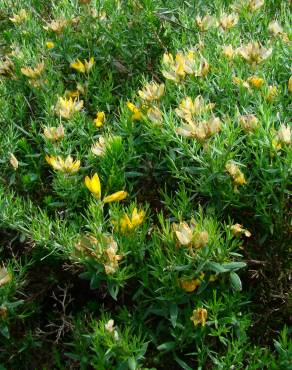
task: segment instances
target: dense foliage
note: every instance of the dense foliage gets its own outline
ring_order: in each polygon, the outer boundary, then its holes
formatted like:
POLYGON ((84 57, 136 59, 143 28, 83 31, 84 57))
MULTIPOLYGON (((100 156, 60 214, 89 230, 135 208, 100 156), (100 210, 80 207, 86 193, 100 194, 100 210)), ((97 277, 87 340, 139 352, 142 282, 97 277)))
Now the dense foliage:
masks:
POLYGON ((289 57, 291 53, 291 15, 289 1, 272 0, 200 1, 166 0, 68 0, 54 1, 26 0, 0 0, 0 236, 0 336, 0 369, 186 369, 292 369, 291 312, 291 272, 292 222, 291 201, 292 177, 291 115, 292 78, 289 57))

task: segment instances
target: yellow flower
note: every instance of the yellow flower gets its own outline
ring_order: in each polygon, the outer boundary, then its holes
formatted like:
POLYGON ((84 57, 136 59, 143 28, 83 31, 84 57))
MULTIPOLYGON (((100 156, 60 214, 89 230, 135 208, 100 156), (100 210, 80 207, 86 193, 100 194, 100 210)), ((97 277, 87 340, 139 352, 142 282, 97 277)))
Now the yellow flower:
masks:
POLYGON ((89 72, 92 68, 94 64, 94 58, 92 57, 88 60, 90 61, 84 60, 84 63, 83 63, 78 59, 70 64, 70 67, 76 70, 81 73, 89 73, 89 72))
POLYGON ((220 26, 225 30, 229 29, 235 26, 238 22, 239 18, 237 14, 233 13, 229 14, 223 13, 220 18, 220 26))
POLYGON ((272 53, 272 48, 267 49, 262 46, 256 41, 257 42, 251 42, 244 46, 242 46, 236 49, 237 54, 240 56, 249 63, 252 64, 257 64, 263 61, 269 57, 272 53))
POLYGON ((233 76, 232 78, 232 82, 236 85, 241 86, 247 89, 248 90, 250 90, 250 85, 248 84, 249 83, 236 76, 233 76))
POLYGON ((71 63, 70 66, 72 68, 76 70, 81 73, 85 73, 86 69, 85 71, 85 66, 78 58, 76 61, 71 63))
POLYGON ((105 274, 112 274, 117 271, 119 265, 119 261, 124 257, 117 254, 118 246, 116 242, 110 234, 110 236, 102 234, 97 238, 89 234, 85 235, 86 236, 81 236, 80 241, 75 245, 76 251, 74 251, 74 256, 78 258, 80 255, 96 259, 100 263, 104 266, 105 274))
POLYGON ((12 152, 10 155, 10 163, 15 171, 16 170, 17 170, 19 165, 18 162, 18 161, 14 154, 12 152))
POLYGON ((185 222, 181 222, 178 224, 173 224, 173 228, 180 245, 187 246, 191 244, 193 236, 193 233, 196 225, 194 221, 192 219, 190 226, 185 222))
POLYGON ((3 60, 0 60, 0 75, 7 75, 11 74, 12 70, 14 66, 14 64, 9 57, 6 56, 3 60))
POLYGON ((200 232, 195 232, 193 235, 192 241, 192 245, 197 249, 201 249, 202 248, 207 244, 209 240, 209 236, 207 231, 198 231, 200 232))
POLYGON ((209 282, 213 282, 217 280, 217 276, 213 274, 211 274, 209 278, 209 282))
POLYGON ((150 107, 147 111, 147 116, 149 120, 155 123, 161 122, 162 120, 162 114, 161 110, 157 107, 153 106, 154 107, 150 107))
POLYGON ((216 18, 208 14, 203 17, 197 15, 196 20, 197 25, 201 31, 206 31, 211 28, 219 26, 218 25, 218 21, 217 23, 216 18))
POLYGON ((203 58, 201 61, 199 68, 195 71, 195 76, 198 77, 203 77, 207 75, 210 70, 210 66, 206 59, 203 58))
POLYGON ((104 124, 105 120, 105 113, 103 111, 99 111, 98 113, 97 111, 96 118, 94 120, 95 125, 99 128, 100 127, 104 124))
POLYGON ((66 98, 78 98, 80 95, 80 91, 76 90, 66 90, 64 96, 66 98))
POLYGON ((45 43, 47 49, 53 49, 55 47, 55 43, 51 41, 47 41, 46 44, 45 43))
POLYGON ((80 95, 85 94, 85 88, 87 88, 87 84, 83 85, 79 83, 77 83, 76 90, 66 90, 64 96, 67 98, 78 98, 80 95))
POLYGON ((263 0, 249 0, 248 2, 248 6, 249 10, 254 11, 258 10, 259 9, 263 6, 265 1, 263 0))
POLYGON ((98 141, 94 142, 96 143, 92 145, 91 150, 92 153, 97 156, 101 156, 105 153, 106 145, 106 141, 104 137, 100 136, 98 140, 98 141))
POLYGON ((114 320, 110 319, 105 325, 105 330, 111 333, 114 332, 115 327, 114 326, 114 320))
POLYGON ((49 156, 47 154, 45 158, 47 162, 50 165, 57 171, 70 174, 74 173, 78 171, 80 167, 80 160, 77 160, 75 162, 71 156, 67 156, 65 160, 63 159, 59 156, 55 157, 56 156, 49 156))
POLYGON ((89 176, 86 176, 85 179, 85 184, 86 186, 94 196, 95 198, 100 199, 101 199, 101 186, 99 177, 97 173, 95 173, 91 179, 89 176))
POLYGON ((159 85, 155 82, 149 82, 151 83, 147 83, 143 88, 143 89, 138 91, 139 96, 144 100, 151 102, 155 100, 159 100, 162 96, 164 93, 165 85, 163 84, 159 84, 159 85))
POLYGON ((221 129, 221 122, 219 118, 214 116, 212 116, 209 120, 197 121, 188 121, 187 123, 176 129, 176 132, 181 135, 187 137, 195 138, 199 140, 200 141, 204 141, 220 131, 221 129))
MULTIPOLYGON (((88 175, 85 179, 85 184, 86 186, 90 191, 97 199, 101 199, 101 186, 98 174, 96 172, 91 179, 88 175)), ((125 199, 127 197, 128 193, 124 191, 119 191, 103 198, 103 203, 108 203, 125 199)))
POLYGON ((63 28, 67 25, 67 21, 65 19, 61 18, 60 19, 52 20, 49 24, 48 22, 47 26, 43 26, 43 28, 47 31, 51 31, 56 33, 59 34, 63 31, 63 28))
POLYGON ((291 127, 287 125, 286 127, 284 124, 281 124, 281 125, 277 133, 277 137, 278 141, 279 142, 284 145, 290 145, 291 143, 291 127))
POLYGON ((267 93, 266 98, 268 102, 272 102, 277 96, 278 95, 278 91, 277 86, 273 85, 269 85, 268 88, 268 89, 267 93))
POLYGON ((225 168, 226 170, 232 178, 235 185, 242 185, 246 184, 246 181, 244 175, 240 170, 238 166, 232 161, 230 161, 226 163, 225 168))
POLYGON ((209 237, 207 231, 197 231, 197 226, 194 220, 191 220, 190 225, 189 224, 185 222, 181 222, 178 224, 173 224, 172 226, 178 240, 179 244, 183 246, 194 247, 197 249, 199 249, 203 247, 208 243, 209 237))
POLYGON ((207 112, 213 109, 214 105, 215 104, 211 103, 206 104, 203 97, 199 95, 193 100, 189 97, 188 96, 183 99, 179 105, 179 107, 175 109, 176 114, 181 118, 188 122, 192 121, 192 119, 196 116, 200 115, 205 112, 207 112))
POLYGON ((181 82, 185 78, 186 74, 199 76, 206 71, 206 65, 204 60, 202 58, 200 66, 199 64, 200 60, 197 60, 195 51, 193 49, 189 49, 186 53, 179 52, 176 54, 175 61, 171 54, 165 53, 163 57, 162 63, 163 67, 162 73, 165 78, 173 81, 177 83, 181 82), (203 70, 203 66, 205 69, 203 70))
POLYGON ((282 144, 279 142, 277 138, 274 138, 272 141, 272 145, 275 150, 278 151, 282 148, 282 144))
POLYGON ((11 274, 8 271, 5 267, 0 267, 0 287, 11 282, 12 278, 11 274))
POLYGON ((84 60, 85 68, 85 69, 87 73, 91 70, 94 65, 95 61, 94 62, 94 57, 92 57, 87 61, 88 60, 84 60))
MULTIPOLYGON (((105 21, 107 18, 107 13, 104 11, 99 11, 98 13, 97 9, 96 9, 92 7, 91 9, 90 7, 90 15, 94 18, 99 20, 100 21, 105 21)), ((91 0, 82 0, 85 2, 89 2, 91 0)))
POLYGON ((58 127, 45 127, 44 130, 44 134, 45 138, 51 141, 57 141, 65 136, 65 132, 64 127, 63 125, 59 125, 58 127))
POLYGON ((35 68, 27 67, 22 67, 21 70, 22 74, 29 78, 34 79, 35 79, 40 76, 43 71, 44 67, 44 62, 37 64, 35 68))
POLYGON ((252 87, 258 88, 258 89, 262 87, 265 81, 263 80, 265 79, 256 76, 252 76, 248 78, 247 81, 252 87))
POLYGON ((264 4, 264 0, 238 0, 233 4, 232 3, 231 8, 235 11, 242 11, 240 10, 244 8, 247 10, 251 11, 255 11, 261 8, 264 4))
POLYGON ((190 74, 191 75, 195 73, 196 71, 196 66, 197 64, 195 51, 193 49, 189 49, 183 56, 183 58, 184 70, 186 74, 190 74))
POLYGON ((222 47, 222 52, 223 56, 230 60, 233 59, 234 55, 235 55, 235 51, 232 46, 233 45, 226 45, 222 47))
POLYGON ((135 207, 132 213, 131 217, 130 217, 125 213, 123 217, 121 218, 120 223, 120 227, 122 232, 125 233, 128 231, 130 232, 132 231, 140 225, 143 221, 145 216, 145 212, 142 210, 138 212, 136 207, 135 207))
POLYGON ((250 231, 247 231, 249 230, 243 228, 241 224, 236 223, 235 225, 231 225, 230 228, 230 229, 232 232, 234 236, 239 236, 243 234, 244 235, 247 237, 250 237, 251 235, 250 231))
POLYGON ((277 21, 273 20, 275 21, 271 21, 268 26, 268 31, 274 36, 276 36, 283 33, 283 29, 280 24, 277 21))
POLYGON ((200 278, 189 280, 180 279, 179 284, 180 282, 180 287, 187 292, 192 292, 196 290, 201 284, 203 280, 205 274, 203 273, 201 273, 199 277, 200 278))
POLYGON ((25 22, 28 19, 28 15, 25 9, 21 9, 18 14, 14 14, 13 12, 13 17, 9 18, 10 21, 16 24, 20 24, 25 22))
POLYGON ((106 239, 108 246, 105 251, 106 261, 104 264, 105 272, 108 275, 113 273, 116 272, 119 266, 118 263, 123 257, 122 255, 117 255, 118 246, 116 242, 114 240, 112 236, 110 236, 106 238, 106 239))
POLYGON ((119 340, 119 335, 117 330, 115 330, 114 321, 115 320, 111 319, 105 324, 105 330, 108 331, 108 332, 113 334, 113 337, 116 341, 119 340))
POLYGON ((62 117, 68 119, 72 117, 76 112, 80 111, 83 107, 83 100, 78 100, 70 98, 68 99, 60 97, 59 98, 55 108, 56 113, 62 117))
POLYGON ((164 68, 162 71, 163 76, 167 79, 171 80, 175 82, 179 82, 184 78, 186 74, 185 67, 185 59, 182 53, 177 53, 176 56, 175 61, 172 55, 168 53, 163 54, 163 59, 162 64, 164 68))
POLYGON ((142 116, 142 114, 138 107, 133 104, 134 103, 128 102, 127 101, 127 106, 129 110, 133 113, 132 118, 134 120, 141 120, 142 116))
POLYGON ((127 197, 128 193, 124 191, 119 191, 107 196, 103 199, 104 204, 105 203, 108 203, 116 201, 124 200, 127 197))
POLYGON ((244 131, 249 132, 256 130, 258 127, 259 123, 258 119, 255 115, 251 114, 246 114, 248 115, 240 115, 239 118, 239 122, 241 126, 244 131))
POLYGON ((205 326, 208 315, 208 313, 206 309, 202 308, 198 308, 198 309, 193 310, 192 316, 190 318, 191 322, 192 320, 195 326, 200 325, 205 326))
POLYGON ((164 53, 163 58, 163 64, 168 65, 170 65, 174 63, 174 59, 172 55, 173 54, 168 53, 164 53))
POLYGON ((292 94, 292 77, 291 75, 288 81, 288 92, 292 94))

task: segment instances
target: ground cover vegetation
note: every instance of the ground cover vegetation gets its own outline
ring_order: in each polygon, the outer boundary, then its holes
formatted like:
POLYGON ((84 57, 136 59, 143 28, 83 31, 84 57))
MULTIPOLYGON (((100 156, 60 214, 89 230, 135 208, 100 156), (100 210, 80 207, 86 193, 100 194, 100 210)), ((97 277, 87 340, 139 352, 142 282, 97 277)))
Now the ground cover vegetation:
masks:
POLYGON ((216 0, 212 1, 154 0, 68 0, 52 1, 30 0, 0 0, 0 257, 0 369, 204 369, 292 369, 291 312, 291 264, 292 232, 291 191, 292 187, 291 106, 292 87, 291 66, 291 2, 287 0, 216 0))

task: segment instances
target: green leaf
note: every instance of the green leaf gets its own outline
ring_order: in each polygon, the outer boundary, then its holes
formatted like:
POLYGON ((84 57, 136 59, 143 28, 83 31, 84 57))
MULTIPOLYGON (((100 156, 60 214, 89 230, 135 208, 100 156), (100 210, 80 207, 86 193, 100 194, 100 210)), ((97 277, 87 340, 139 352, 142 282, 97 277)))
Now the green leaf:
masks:
POLYGON ((128 359, 128 365, 130 370, 136 370, 137 368, 137 363, 135 359, 135 358, 132 357, 128 359))
POLYGON ((215 262, 210 261, 206 263, 205 268, 206 270, 210 270, 215 272, 218 273, 223 273, 228 271, 228 270, 224 268, 224 266, 216 262, 215 262))
POLYGON ((90 283, 90 288, 93 289, 97 289, 99 287, 100 277, 98 274, 94 274, 96 275, 92 276, 90 283))
POLYGON ((235 291, 241 291, 242 289, 242 285, 241 280, 237 273, 233 272, 231 272, 230 275, 230 279, 232 287, 235 291))
POLYGON ((185 271, 190 269, 192 267, 189 265, 177 265, 179 266, 175 266, 174 269, 176 271, 185 271))
POLYGON ((175 329, 177 320, 178 312, 178 307, 177 305, 172 303, 169 308, 170 314, 170 319, 173 327, 174 327, 175 329))
POLYGON ((169 341, 171 342, 166 342, 158 346, 157 349, 160 351, 169 351, 176 347, 176 343, 173 341, 169 341))
POLYGON ((180 359, 174 354, 174 358, 176 362, 180 365, 182 369, 187 370, 193 370, 192 368, 187 365, 184 361, 180 359))
POLYGON ((246 267, 246 263, 242 262, 232 262, 228 263, 224 263, 222 266, 227 270, 235 270, 246 267))
POLYGON ((0 330, 1 334, 6 338, 9 339, 10 337, 10 335, 9 330, 7 325, 5 325, 1 327, 0 330))
POLYGON ((107 287, 108 285, 108 290, 111 296, 114 300, 117 300, 117 296, 119 291, 119 286, 110 282, 108 282, 107 287))

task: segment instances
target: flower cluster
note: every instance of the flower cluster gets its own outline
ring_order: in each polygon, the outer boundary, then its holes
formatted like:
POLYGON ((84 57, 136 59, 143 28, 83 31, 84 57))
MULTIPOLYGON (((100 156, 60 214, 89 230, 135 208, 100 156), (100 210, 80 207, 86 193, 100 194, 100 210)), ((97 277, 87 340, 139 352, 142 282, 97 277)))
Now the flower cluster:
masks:
POLYGON ((199 308, 194 310, 191 317, 190 318, 191 322, 192 320, 195 326, 196 326, 200 325, 204 327, 206 325, 206 321, 208 316, 208 313, 206 309, 202 308, 199 308))
POLYGON ((213 115, 208 119, 202 119, 198 118, 203 114, 211 110, 215 106, 212 103, 206 104, 204 100, 201 96, 198 96, 193 100, 189 97, 184 98, 176 110, 176 114, 185 121, 183 125, 175 130, 180 135, 187 137, 195 138, 200 141, 204 142, 204 141, 220 131, 221 127, 221 122, 219 118, 213 115))
POLYGON ((123 215, 119 222, 119 228, 122 233, 129 233, 136 229, 139 225, 141 225, 143 221, 145 216, 145 212, 142 210, 138 211, 136 207, 135 207, 132 212, 130 216, 126 213, 123 215))
POLYGON ((74 100, 70 97, 69 99, 65 98, 59 97, 58 101, 55 107, 55 112, 61 117, 66 119, 70 119, 75 113, 80 111, 83 107, 84 102, 81 100, 74 99, 74 100))
POLYGON ((88 74, 94 65, 94 58, 92 57, 87 61, 88 60, 84 60, 84 63, 82 62, 78 59, 70 64, 70 67, 81 73, 86 73, 88 74))
POLYGON ((42 82, 40 79, 40 77, 44 69, 44 62, 42 62, 38 64, 33 68, 29 67, 22 67, 21 70, 22 74, 29 78, 29 83, 33 86, 38 87, 42 82))
POLYGON ((121 261, 124 256, 117 254, 118 248, 117 242, 114 240, 113 236, 101 234, 98 239, 92 235, 86 235, 82 237, 75 247, 75 255, 77 258, 80 254, 87 257, 93 258, 104 266, 104 270, 107 276, 113 274, 118 270, 119 266, 119 261, 121 261))
POLYGON ((79 169, 81 164, 80 160, 76 160, 74 161, 72 157, 70 155, 66 157, 66 159, 61 158, 63 157, 57 156, 58 157, 46 155, 45 159, 46 159, 47 162, 54 170, 62 172, 67 174, 71 174, 76 173, 79 169))
POLYGON ((182 279, 180 279, 179 283, 181 288, 185 291, 190 293, 191 292, 195 291, 202 283, 205 275, 204 273, 201 273, 198 278, 190 280, 182 279))
POLYGON ((230 161, 226 163, 225 168, 231 177, 235 186, 239 185, 243 185, 246 184, 246 180, 243 173, 242 173, 237 164, 233 161, 230 161))
MULTIPOLYGON (((99 200, 101 199, 101 186, 99 177, 97 173, 95 173, 91 178, 88 176, 85 177, 85 185, 96 199, 99 200)), ((119 191, 104 197, 102 201, 104 202, 102 203, 108 203, 122 200, 126 198, 128 194, 127 192, 123 191, 119 191)))
POLYGON ((163 55, 162 66, 162 73, 165 78, 172 81, 178 83, 183 81, 186 75, 193 75, 197 77, 204 77, 209 71, 209 65, 205 58, 201 57, 194 49, 189 49, 186 53, 178 52, 174 58, 172 54, 166 53, 163 55))
POLYGON ((180 247, 181 246, 186 246, 192 249, 192 248, 199 249, 203 248, 207 244, 209 240, 209 236, 208 232, 204 230, 202 232, 199 228, 196 222, 192 219, 189 224, 186 222, 181 222, 178 224, 174 223, 172 226, 178 241, 180 247))

